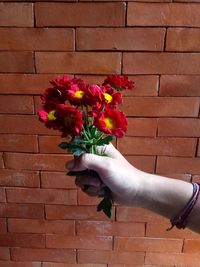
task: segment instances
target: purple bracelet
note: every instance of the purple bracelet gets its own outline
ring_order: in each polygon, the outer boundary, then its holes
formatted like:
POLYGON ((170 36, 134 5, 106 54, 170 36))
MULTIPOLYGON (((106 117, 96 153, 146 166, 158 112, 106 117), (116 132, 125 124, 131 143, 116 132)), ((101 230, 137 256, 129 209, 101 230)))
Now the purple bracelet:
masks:
POLYGON ((199 196, 200 190, 200 184, 195 182, 192 183, 193 187, 193 194, 189 201, 187 203, 184 207, 174 218, 170 220, 171 224, 171 227, 165 230, 169 231, 175 226, 179 229, 183 229, 185 228, 187 224, 191 213, 194 207, 197 202, 199 196))

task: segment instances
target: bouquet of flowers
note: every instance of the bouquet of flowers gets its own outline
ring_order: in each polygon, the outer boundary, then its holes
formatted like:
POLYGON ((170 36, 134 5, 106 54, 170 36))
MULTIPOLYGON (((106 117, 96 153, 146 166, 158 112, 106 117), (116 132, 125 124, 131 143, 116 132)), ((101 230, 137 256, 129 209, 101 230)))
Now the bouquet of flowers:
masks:
MULTIPOLYGON (((50 82, 52 86, 45 90, 44 94, 41 96, 42 106, 38 113, 40 121, 44 123, 46 127, 59 131, 62 137, 67 139, 59 145, 62 149, 66 149, 71 152, 75 156, 79 156, 84 153, 89 153, 98 154, 97 146, 102 146, 110 143, 115 137, 120 138, 127 132, 127 122, 126 115, 117 109, 118 105, 122 103, 122 96, 120 91, 134 88, 134 82, 129 80, 127 77, 114 74, 108 76, 101 85, 93 84, 89 84, 78 78, 70 78, 66 75, 58 76, 50 82)), ((103 198, 97 208, 98 212, 102 210, 109 218, 111 216, 112 202, 112 198, 111 193, 107 187, 105 187, 105 193, 103 198)), ((81 172, 69 172, 68 175, 81 175, 81 172)), ((83 171, 84 175, 92 170, 87 170, 83 171)))

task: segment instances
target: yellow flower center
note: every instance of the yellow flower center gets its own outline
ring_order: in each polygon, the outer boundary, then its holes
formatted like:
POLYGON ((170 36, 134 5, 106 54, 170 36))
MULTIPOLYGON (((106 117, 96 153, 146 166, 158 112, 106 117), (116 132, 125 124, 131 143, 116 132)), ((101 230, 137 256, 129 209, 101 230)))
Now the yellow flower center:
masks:
POLYGON ((107 128, 111 129, 115 128, 115 124, 116 125, 114 121, 110 118, 105 118, 104 121, 106 125, 107 128))
POLYGON ((113 98, 110 94, 106 93, 104 93, 104 96, 108 103, 112 102, 113 98))
POLYGON ((79 90, 75 92, 74 96, 79 99, 83 98, 84 93, 85 95, 84 91, 80 90, 79 90))
POLYGON ((53 110, 49 112, 47 117, 49 121, 55 121, 56 119, 55 114, 56 110, 53 110))

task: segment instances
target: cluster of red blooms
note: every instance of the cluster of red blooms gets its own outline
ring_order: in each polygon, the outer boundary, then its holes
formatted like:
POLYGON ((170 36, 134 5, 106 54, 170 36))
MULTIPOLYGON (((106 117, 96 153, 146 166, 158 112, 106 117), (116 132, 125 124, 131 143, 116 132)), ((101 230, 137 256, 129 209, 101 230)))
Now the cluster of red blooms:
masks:
POLYGON ((78 78, 70 78, 65 75, 63 77, 59 76, 49 83, 51 83, 52 87, 47 89, 41 98, 42 100, 42 107, 38 113, 40 119, 48 128, 52 128, 61 132, 63 137, 68 136, 74 137, 81 135, 85 121, 83 114, 83 107, 90 111, 85 115, 92 117, 93 119, 93 124, 101 131, 107 134, 112 134, 118 137, 122 137, 125 133, 127 129, 127 122, 125 114, 117 110, 117 105, 122 103, 122 97, 119 91, 127 89, 132 89, 135 84, 126 77, 118 75, 109 75, 105 80, 102 85, 91 85, 78 78))

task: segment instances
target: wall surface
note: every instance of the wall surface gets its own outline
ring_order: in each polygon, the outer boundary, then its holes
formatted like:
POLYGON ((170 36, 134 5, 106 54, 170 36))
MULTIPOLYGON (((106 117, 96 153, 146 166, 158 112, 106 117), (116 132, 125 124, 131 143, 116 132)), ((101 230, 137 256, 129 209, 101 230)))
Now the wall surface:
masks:
POLYGON ((144 171, 153 172, 188 181, 200 179, 200 148, 199 144, 200 130, 199 108, 200 84, 200 0, 181 0, 173 1, 168 0, 124 1, 53 1, 49 2, 13 1, 0 2, 0 150, 0 267, 130 267, 135 266, 196 267, 200 266, 200 240, 198 235, 188 230, 165 232, 170 222, 159 216, 139 208, 116 206, 111 221, 95 210, 98 200, 88 197, 75 187, 74 178, 65 176, 65 162, 72 157, 63 153, 57 146, 61 139, 56 133, 48 130, 39 122, 36 115, 40 104, 39 96, 49 85, 48 81, 54 78, 56 74, 75 74, 91 82, 102 82, 106 75, 112 73, 121 73, 129 76, 134 80, 136 85, 134 90, 125 94, 123 109, 129 115, 129 127, 127 135, 123 141, 119 140, 117 146, 130 162, 144 171))

